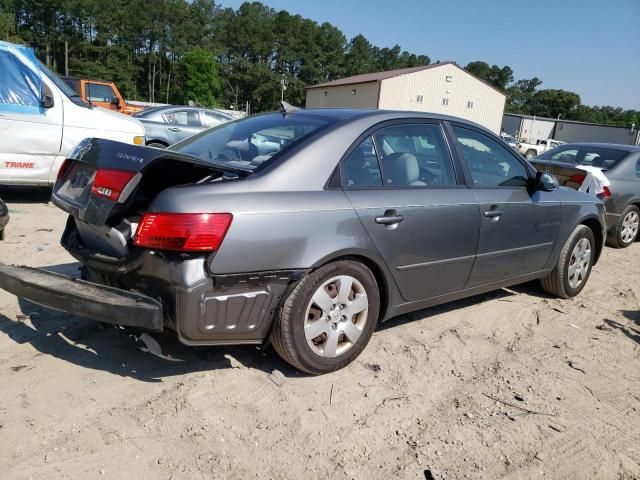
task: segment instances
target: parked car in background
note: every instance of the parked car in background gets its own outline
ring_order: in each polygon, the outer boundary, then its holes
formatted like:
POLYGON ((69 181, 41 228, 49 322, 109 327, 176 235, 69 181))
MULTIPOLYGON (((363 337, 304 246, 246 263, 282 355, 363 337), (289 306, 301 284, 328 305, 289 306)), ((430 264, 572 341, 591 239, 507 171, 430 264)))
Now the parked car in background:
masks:
POLYGON ((516 149, 517 151, 517 143, 518 143, 517 139, 513 136, 505 133, 500 133, 500 138, 512 148, 516 149))
POLYGON ((461 119, 425 113, 354 109, 322 109, 294 110, 286 105, 282 112, 251 116, 198 134, 164 150, 93 139, 85 141, 68 162, 54 189, 51 201, 70 215, 60 243, 82 264, 87 282, 32 268, 0 265, 0 288, 43 305, 102 321, 158 331, 169 328, 187 345, 261 344, 270 340, 281 357, 304 372, 320 375, 346 366, 362 352, 379 322, 415 310, 538 278, 546 291, 566 299, 581 292, 601 251, 606 220, 603 203, 595 197, 569 189, 558 189, 554 176, 538 172, 490 131, 461 119))
POLYGON ((84 100, 94 105, 119 112, 128 115, 141 111, 145 108, 144 107, 128 104, 114 83, 100 80, 89 79, 70 76, 63 76, 62 79, 84 100))
POLYGON ((8 208, 1 198, 0 201, 0 240, 4 240, 5 236, 5 228, 9 220, 9 215, 8 208))
POLYGON ((215 110, 186 106, 163 106, 142 111, 133 116, 141 121, 145 129, 146 145, 159 148, 165 148, 203 130, 234 120, 230 115, 215 110))
POLYGON ((87 137, 99 137, 134 144, 144 144, 144 130, 140 122, 127 116, 92 106, 84 101, 64 82, 36 58, 31 48, 0 41, 0 185, 50 185, 54 183, 62 162, 79 142, 87 137))
POLYGON ((640 224, 640 146, 605 144, 575 143, 577 144, 566 144, 542 154, 531 162, 537 169, 554 174, 562 185, 566 185, 578 189, 584 180, 586 172, 576 167, 582 166, 595 167, 602 171, 610 183, 601 195, 605 203, 607 214, 607 244, 619 248, 627 247, 637 238, 640 224))
POLYGON ((546 140, 538 140, 535 144, 527 143, 523 141, 517 143, 516 146, 517 151, 523 155, 527 159, 531 159, 543 153, 548 150, 552 149, 566 143, 551 139, 546 140))

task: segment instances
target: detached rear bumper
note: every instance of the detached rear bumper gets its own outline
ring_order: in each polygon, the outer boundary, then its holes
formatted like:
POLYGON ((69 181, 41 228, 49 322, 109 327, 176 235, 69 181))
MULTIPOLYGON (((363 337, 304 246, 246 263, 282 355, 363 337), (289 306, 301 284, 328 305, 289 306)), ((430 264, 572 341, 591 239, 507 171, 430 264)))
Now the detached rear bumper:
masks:
POLYGON ((11 266, 0 264, 0 288, 38 304, 75 315, 111 324, 134 327, 153 332, 161 332, 163 328, 162 305, 155 299, 123 290, 93 283, 44 270, 21 266, 11 266))

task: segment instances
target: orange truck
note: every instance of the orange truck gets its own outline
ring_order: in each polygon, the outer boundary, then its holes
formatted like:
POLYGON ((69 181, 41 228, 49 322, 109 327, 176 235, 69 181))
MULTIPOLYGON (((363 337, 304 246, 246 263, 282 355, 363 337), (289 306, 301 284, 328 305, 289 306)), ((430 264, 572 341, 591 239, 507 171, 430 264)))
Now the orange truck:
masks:
POLYGON ((97 80, 68 76, 65 76, 61 78, 84 100, 94 105, 113 110, 129 115, 135 113, 144 109, 144 107, 127 104, 120 92, 113 82, 97 80))

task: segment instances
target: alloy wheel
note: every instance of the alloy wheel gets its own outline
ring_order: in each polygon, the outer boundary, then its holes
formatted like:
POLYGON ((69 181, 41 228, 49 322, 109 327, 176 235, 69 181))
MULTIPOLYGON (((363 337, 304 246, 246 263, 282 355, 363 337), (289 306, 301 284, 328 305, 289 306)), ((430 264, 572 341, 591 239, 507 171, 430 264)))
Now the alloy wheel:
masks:
POLYGON ((304 332, 307 343, 314 353, 322 357, 331 358, 341 355, 350 349, 355 345, 362 334, 368 319, 368 296, 363 286, 356 278, 346 275, 340 275, 325 281, 315 292, 305 311, 304 332))
POLYGON ((639 227, 640 223, 640 218, 637 211, 630 211, 623 219, 622 223, 622 227, 620 235, 621 240, 626 244, 634 240, 638 232, 639 227))
POLYGON ((581 238, 574 247, 570 258, 568 270, 568 281, 571 288, 576 289, 584 282, 588 273, 591 260, 591 244, 588 238, 581 238))

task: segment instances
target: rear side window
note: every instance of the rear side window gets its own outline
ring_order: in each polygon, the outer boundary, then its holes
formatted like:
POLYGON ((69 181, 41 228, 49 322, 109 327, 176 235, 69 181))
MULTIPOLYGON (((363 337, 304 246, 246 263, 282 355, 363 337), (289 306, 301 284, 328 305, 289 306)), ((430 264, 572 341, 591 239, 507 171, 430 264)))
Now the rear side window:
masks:
POLYGON ((344 163, 343 170, 343 176, 346 187, 351 188, 374 188, 382 186, 382 179, 374 146, 372 137, 369 136, 354 150, 344 163))
POLYGON ((548 160, 570 162, 587 166, 593 166, 606 169, 610 169, 619 163, 622 159, 628 155, 628 151, 603 147, 579 146, 575 146, 559 147, 540 156, 537 158, 548 160))
POLYGON ((526 167, 502 145, 488 136, 470 129, 454 126, 453 129, 456 135, 463 154, 463 159, 469 170, 474 185, 481 187, 526 187, 528 179, 528 175, 526 167))
POLYGON ((374 135, 376 148, 381 160, 382 172, 385 186, 450 186, 457 185, 450 156, 440 126, 436 124, 408 124, 388 127, 377 131, 374 135))
POLYGON ((115 99, 115 95, 111 86, 107 85, 98 84, 92 83, 86 83, 85 87, 86 91, 86 97, 88 101, 95 102, 102 102, 111 103, 115 99))

